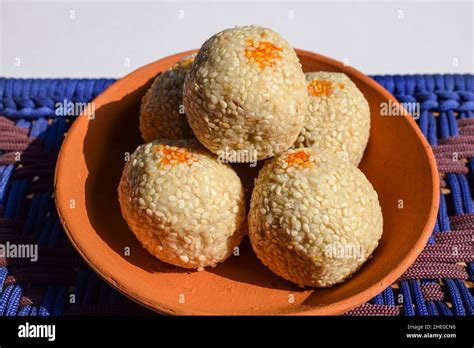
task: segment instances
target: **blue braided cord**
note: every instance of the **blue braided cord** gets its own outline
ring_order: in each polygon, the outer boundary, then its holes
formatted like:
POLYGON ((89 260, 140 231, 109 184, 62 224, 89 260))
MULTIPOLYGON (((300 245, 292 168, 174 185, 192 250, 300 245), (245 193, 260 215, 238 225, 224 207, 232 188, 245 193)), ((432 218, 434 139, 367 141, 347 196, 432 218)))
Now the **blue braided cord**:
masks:
POLYGON ((13 289, 9 300, 7 304, 6 312, 6 316, 15 316, 18 310, 19 306, 19 302, 22 294, 22 290, 20 286, 16 285, 13 289))
POLYGON ((379 294, 372 299, 371 302, 376 305, 384 305, 385 303, 384 304, 384 299, 382 293, 379 294))
POLYGON ((12 219, 17 217, 17 205, 20 204, 20 200, 24 200, 24 196, 21 194, 28 190, 28 179, 23 179, 12 182, 10 191, 8 195, 7 203, 5 208, 4 217, 8 219, 12 219), (26 190, 25 186, 26 184, 26 190))
POLYGON ((441 231, 450 231, 450 225, 446 202, 445 200, 445 196, 441 193, 440 194, 440 198, 438 216, 437 218, 439 222, 441 231))
POLYGON ((432 75, 434 84, 433 87, 433 89, 438 90, 443 90, 445 89, 444 84, 444 79, 442 75, 440 74, 434 74, 432 75))
POLYGON ((403 294, 403 304, 406 317, 407 316, 414 316, 415 314, 413 307, 412 299, 411 297, 409 285, 407 281, 404 280, 400 282, 400 286, 403 294))
POLYGON ((36 195, 32 198, 40 202, 37 204, 39 205, 38 210, 32 211, 31 220, 29 215, 27 221, 28 225, 25 224, 24 229, 25 229, 24 233, 27 234, 39 235, 41 230, 44 226, 47 217, 47 213, 50 209, 53 203, 51 199, 51 194, 48 192, 44 192, 36 195))
POLYGON ((470 281, 474 281, 474 263, 469 263, 467 266, 467 270, 469 275, 470 281))
POLYGON ((67 124, 65 119, 63 118, 59 118, 54 121, 56 123, 55 126, 55 132, 52 139, 52 149, 54 152, 58 152, 60 148, 64 138, 64 133, 66 132, 67 128, 67 124))
POLYGON ((403 79, 403 77, 399 75, 395 75, 393 78, 393 79, 395 86, 395 94, 399 94, 404 95, 406 94, 405 87, 405 79, 403 79))
POLYGON ((464 77, 466 76, 460 74, 456 74, 455 73, 454 78, 455 89, 460 90, 465 90, 465 81, 464 77))
POLYGON ((415 96, 417 100, 420 104, 420 110, 432 111, 436 110, 438 106, 437 97, 435 93, 427 91, 421 91, 417 93, 416 92, 415 96))
POLYGON ((431 234, 428 241, 428 244, 433 244, 437 241, 435 241, 435 237, 436 233, 440 232, 439 218, 438 214, 437 217, 435 221, 435 225, 431 234))
POLYGON ((393 306, 395 306, 395 301, 394 294, 393 290, 391 286, 388 286, 383 292, 383 293, 385 304, 393 306))
POLYGON ((67 291, 66 287, 62 286, 57 289, 56 298, 54 302, 53 307, 52 315, 54 316, 58 316, 62 314, 63 312, 64 303, 67 295, 67 291))
POLYGON ((20 218, 24 216, 26 206, 25 208, 26 201, 23 199, 26 195, 29 189, 31 184, 30 180, 25 178, 20 180, 14 181, 11 186, 11 191, 8 198, 4 214, 4 218, 20 218))
POLYGON ((434 244, 436 242, 435 237, 436 233, 440 232, 439 227, 438 215, 435 222, 435 225, 431 234, 428 240, 427 244, 434 244))
POLYGON ((451 92, 453 91, 455 87, 454 80, 454 76, 452 75, 443 75, 444 85, 444 89, 447 91, 451 92))
POLYGON ((37 218, 35 222, 34 229, 34 235, 38 235, 40 234, 43 227, 47 220, 47 213, 51 208, 54 204, 50 197, 50 193, 46 192, 42 193, 41 194, 40 203, 40 207, 37 213, 37 218))
POLYGON ((459 174, 455 174, 458 180, 460 187, 462 202, 464 205, 464 209, 465 213, 469 214, 470 213, 474 213, 472 197, 471 196, 470 190, 469 183, 465 175, 459 174))
POLYGON ((63 230, 60 222, 57 216, 55 214, 54 224, 50 237, 49 236, 47 247, 50 248, 58 247, 62 238, 63 234, 63 230))
POLYGON ((32 306, 30 310, 29 316, 36 316, 38 315, 38 311, 37 307, 33 306, 32 306))
POLYGON ((447 117, 446 112, 441 112, 439 116, 439 121, 440 125, 439 126, 440 138, 448 138, 450 135, 450 131, 447 117))
POLYGON ((466 310, 468 315, 470 316, 474 315, 474 298, 467 287, 464 281, 457 279, 456 278, 455 283, 461 295, 461 297, 464 303, 464 307, 466 310))
POLYGON ((380 75, 378 76, 372 76, 372 78, 385 88, 388 91, 393 94, 394 84, 389 82, 393 81, 393 79, 388 75, 380 75))
POLYGON ((51 227, 53 223, 53 218, 52 220, 51 216, 48 216, 46 220, 46 224, 43 227, 39 236, 38 241, 38 245, 41 247, 46 247, 47 245, 49 236, 51 231, 51 227))
POLYGON ((65 79, 61 80, 53 79, 12 79, 0 78, 0 114, 14 119, 25 117, 31 118, 50 117, 55 117, 56 103, 61 103, 65 100, 69 100, 75 102, 83 102, 92 100, 94 98, 107 87, 115 81, 112 79, 65 79))
POLYGON ((418 124, 420 129, 425 137, 426 139, 428 136, 429 118, 431 117, 428 111, 424 110, 420 112, 420 116, 418 120, 418 124))
MULTIPOLYGON (((458 101, 452 99, 449 99, 442 101, 438 109, 442 112, 450 111, 451 110, 458 110, 460 105, 458 101)), ((443 92, 437 92, 439 98, 459 98, 457 94, 458 93, 453 92, 449 93, 443 92)))
POLYGON ((36 219, 40 206, 41 196, 40 194, 34 194, 31 201, 30 206, 23 228, 22 234, 25 235, 30 234, 33 228, 35 219, 36 219))
POLYGON ((43 139, 44 138, 44 134, 48 126, 48 120, 45 118, 38 118, 33 124, 31 128, 30 137, 34 137, 39 139, 43 139))
POLYGON ((4 217, 10 219, 14 218, 15 214, 15 210, 17 201, 17 196, 18 196, 17 192, 21 183, 20 181, 15 181, 11 184, 11 188, 8 197, 4 213, 4 217))
POLYGON ((455 315, 462 316, 466 315, 466 313, 464 309, 462 301, 461 296, 457 288, 453 279, 445 279, 445 282, 447 286, 449 297, 450 295, 451 302, 453 306, 453 310, 455 315))
POLYGON ((8 303, 8 300, 10 296, 12 291, 13 291, 14 285, 8 285, 4 290, 0 296, 0 316, 1 316, 5 315, 5 311, 7 307, 8 303))
POLYGON ((28 316, 29 312, 31 308, 31 306, 29 305, 25 305, 23 306, 22 306, 18 312, 17 316, 28 316))
POLYGON ((428 136, 427 139, 430 144, 431 145, 433 146, 437 145, 437 128, 436 121, 434 117, 430 117, 429 120, 428 136))
POLYGON ((52 305, 54 293, 54 287, 52 286, 47 286, 47 288, 45 294, 44 294, 42 303, 39 309, 38 314, 40 316, 49 316, 51 312, 52 305))
POLYGON ((438 301, 436 302, 437 306, 437 307, 442 316, 453 316, 453 314, 451 310, 449 308, 444 302, 438 301))
POLYGON ((57 121, 60 119, 54 119, 52 123, 47 129, 45 134, 44 151, 47 152, 52 152, 55 144, 56 142, 57 131, 59 123, 57 121))
POLYGON ((8 269, 5 267, 0 267, 0 293, 2 290, 8 274, 8 269))
POLYGON ((426 316, 428 315, 428 311, 426 307, 425 301, 423 297, 422 291, 420 285, 420 281, 418 280, 410 280, 409 282, 411 286, 412 293, 415 300, 415 308, 417 312, 417 314, 422 316, 426 316))
POLYGON ((48 309, 43 306, 41 306, 38 308, 37 315, 40 316, 50 316, 50 313, 48 309))
POLYGON ((0 178, 0 205, 3 206, 5 202, 7 189, 9 181, 15 167, 16 166, 12 164, 5 167, 0 178))
POLYGON ((450 130, 450 134, 453 136, 459 136, 459 130, 455 114, 453 114, 455 113, 451 110, 447 112, 447 114, 448 122, 450 130))
POLYGON ((447 173, 446 176, 447 179, 451 190, 451 196, 454 208, 455 214, 458 215, 463 215, 464 213, 461 192, 459 184, 456 175, 452 173, 447 173))
POLYGON ((29 129, 31 125, 31 122, 25 119, 19 119, 15 125, 16 127, 25 129, 29 129))
POLYGON ((467 112, 471 111, 471 113, 474 109, 474 93, 472 92, 460 92, 459 94, 463 96, 469 96, 469 101, 464 101, 462 105, 457 109, 460 111, 467 112))
POLYGON ((439 313, 437 308, 436 307, 435 303, 432 301, 427 301, 426 303, 428 311, 430 316, 439 316, 439 313))

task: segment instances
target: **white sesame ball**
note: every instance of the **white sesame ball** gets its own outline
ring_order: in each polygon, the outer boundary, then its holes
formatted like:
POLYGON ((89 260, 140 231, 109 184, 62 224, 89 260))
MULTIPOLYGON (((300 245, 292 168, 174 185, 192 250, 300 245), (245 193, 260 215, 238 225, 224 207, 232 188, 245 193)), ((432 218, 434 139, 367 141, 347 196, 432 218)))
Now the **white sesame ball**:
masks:
POLYGON ((207 266, 214 266, 219 262, 223 262, 239 244, 246 230, 244 189, 239 178, 229 165, 219 163, 215 157, 194 140, 157 140, 139 146, 125 165, 118 190, 122 214, 129 227, 147 251, 162 261, 178 266, 201 270, 207 266))
POLYGON ((271 270, 278 275, 301 286, 328 287, 343 281, 357 271, 370 256, 377 246, 382 233, 383 225, 382 214, 377 194, 370 183, 361 171, 350 163, 329 152, 312 148, 290 150, 268 161, 259 174, 252 196, 248 219, 249 223, 249 235, 253 249, 260 260, 271 270))
POLYGON ((146 143, 161 138, 168 139, 189 139, 194 138, 192 131, 188 124, 185 113, 182 95, 185 76, 192 65, 195 54, 184 57, 169 69, 156 77, 153 83, 143 98, 140 113, 140 131, 143 139, 146 143))
POLYGON ((199 52, 191 69, 186 77, 184 89, 184 103, 189 124, 199 141, 213 153, 243 150, 256 152, 258 160, 264 159, 286 150, 294 143, 301 129, 308 104, 308 98, 304 74, 295 51, 280 35, 269 29, 257 26, 245 26, 225 30, 213 36, 204 43, 199 52))
POLYGON ((306 73, 309 98, 308 112, 302 130, 294 146, 298 148, 314 146, 319 149, 327 150, 334 153, 357 166, 360 162, 369 139, 370 127, 370 111, 368 103, 364 96, 354 83, 344 73, 322 72, 306 73))

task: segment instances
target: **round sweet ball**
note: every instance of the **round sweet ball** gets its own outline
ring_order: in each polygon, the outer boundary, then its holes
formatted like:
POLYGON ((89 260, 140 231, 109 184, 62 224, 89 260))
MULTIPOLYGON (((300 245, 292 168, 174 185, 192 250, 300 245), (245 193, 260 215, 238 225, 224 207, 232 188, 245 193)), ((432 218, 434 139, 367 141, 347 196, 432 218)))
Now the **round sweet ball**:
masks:
POLYGON ((370 183, 361 171, 350 163, 329 152, 312 148, 290 150, 268 161, 259 174, 252 196, 248 219, 251 244, 258 258, 274 273, 300 286, 327 287, 342 282, 356 272, 371 255, 378 244, 383 228, 382 214, 377 194, 370 183))
POLYGON ((185 113, 182 95, 185 76, 191 67, 195 57, 195 54, 183 58, 176 63, 169 69, 156 77, 151 86, 143 97, 140 112, 139 126, 142 137, 145 142, 149 142, 160 138, 167 139, 189 139, 194 138, 192 131, 188 124, 185 113))
POLYGON ((245 26, 225 30, 213 36, 204 43, 199 52, 192 67, 186 77, 184 91, 184 104, 190 126, 201 143, 212 152, 218 154, 229 151, 250 151, 258 160, 265 159, 287 150, 295 141, 301 129, 308 102, 305 79, 300 62, 293 48, 277 33, 269 29, 257 26, 245 26))
POLYGON ((125 166, 118 189, 119 198, 122 214, 129 227, 147 251, 162 261, 181 267, 201 270, 207 266, 214 266, 227 258, 240 243, 246 229, 244 190, 239 178, 229 165, 218 162, 215 157, 194 140, 157 140, 138 147, 125 166))
POLYGON ((330 151, 357 166, 361 160, 368 142, 370 130, 370 111, 368 103, 364 96, 354 83, 344 73, 322 72, 306 73, 306 77, 309 100, 308 110, 302 130, 294 146, 298 148, 313 146, 317 148, 330 151))

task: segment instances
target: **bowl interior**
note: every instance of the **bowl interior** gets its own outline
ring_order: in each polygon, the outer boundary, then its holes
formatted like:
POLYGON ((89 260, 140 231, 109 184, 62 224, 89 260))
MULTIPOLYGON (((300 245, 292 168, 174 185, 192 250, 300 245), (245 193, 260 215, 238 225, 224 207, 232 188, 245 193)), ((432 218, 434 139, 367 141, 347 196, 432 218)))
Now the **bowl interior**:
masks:
MULTIPOLYGON (((126 158, 141 142, 138 127, 138 118, 141 99, 157 74, 163 71, 188 52, 171 56, 141 68, 117 82, 95 100, 96 113, 94 120, 82 115, 75 121, 62 147, 57 166, 55 186, 59 214, 72 243, 93 269, 120 291, 134 300, 156 311, 174 314, 335 314, 342 313, 370 299, 396 280, 414 260, 425 244, 434 225, 439 197, 437 173, 430 148, 413 121, 407 117, 380 117, 380 104, 394 98, 371 79, 351 68, 317 54, 298 50, 298 54, 305 71, 344 71, 358 86, 369 101, 372 117, 370 140, 360 167, 378 192, 384 219, 384 231, 381 241, 372 258, 349 281, 327 289, 300 288, 276 276, 260 263, 251 250, 246 236, 237 255, 214 268, 199 272, 185 270, 161 262, 147 253, 129 230, 121 215, 117 197, 117 187, 126 158), (71 199, 76 203, 72 209, 71 199)), ((257 170, 246 166, 239 166, 238 171, 249 189, 257 170)))

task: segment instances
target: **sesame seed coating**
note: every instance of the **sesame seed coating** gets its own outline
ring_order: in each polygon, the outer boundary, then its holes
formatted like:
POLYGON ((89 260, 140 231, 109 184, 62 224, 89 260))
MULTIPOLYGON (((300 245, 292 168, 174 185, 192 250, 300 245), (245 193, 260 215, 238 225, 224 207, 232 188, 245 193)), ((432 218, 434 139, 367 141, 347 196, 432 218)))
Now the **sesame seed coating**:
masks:
POLYGON ((290 150, 266 162, 259 174, 252 196, 248 220, 250 241, 257 256, 268 268, 278 275, 301 286, 328 287, 342 282, 356 272, 369 257, 377 246, 383 230, 383 220, 377 194, 370 183, 361 171, 350 163, 329 152, 312 147, 290 150))
POLYGON ((163 261, 180 267, 202 269, 207 266, 213 266, 225 260, 239 244, 246 230, 244 189, 238 176, 229 165, 218 162, 215 157, 194 140, 157 140, 139 146, 125 165, 118 189, 120 204, 123 216, 129 227, 148 252, 163 261))
POLYGON ((184 102, 188 121, 194 133, 201 143, 212 152, 217 154, 228 149, 235 150, 246 150, 255 152, 258 160, 264 159, 286 150, 294 143, 301 129, 307 108, 308 100, 305 78, 298 58, 294 50, 280 35, 269 29, 257 26, 245 26, 225 30, 213 36, 203 44, 190 71, 186 76, 184 90, 184 102))
POLYGON ((308 86, 309 101, 308 110, 303 127, 294 145, 297 148, 314 146, 319 149, 327 150, 336 154, 357 166, 360 162, 368 142, 370 130, 370 109, 367 101, 361 92, 348 76, 342 73, 324 72, 305 73, 308 86))
POLYGON ((169 69, 156 77, 153 83, 143 98, 140 113, 140 131, 143 139, 146 143, 161 138, 170 139, 189 139, 194 138, 192 131, 188 124, 184 110, 183 98, 182 98, 185 76, 191 67, 196 53, 183 58, 169 69))

